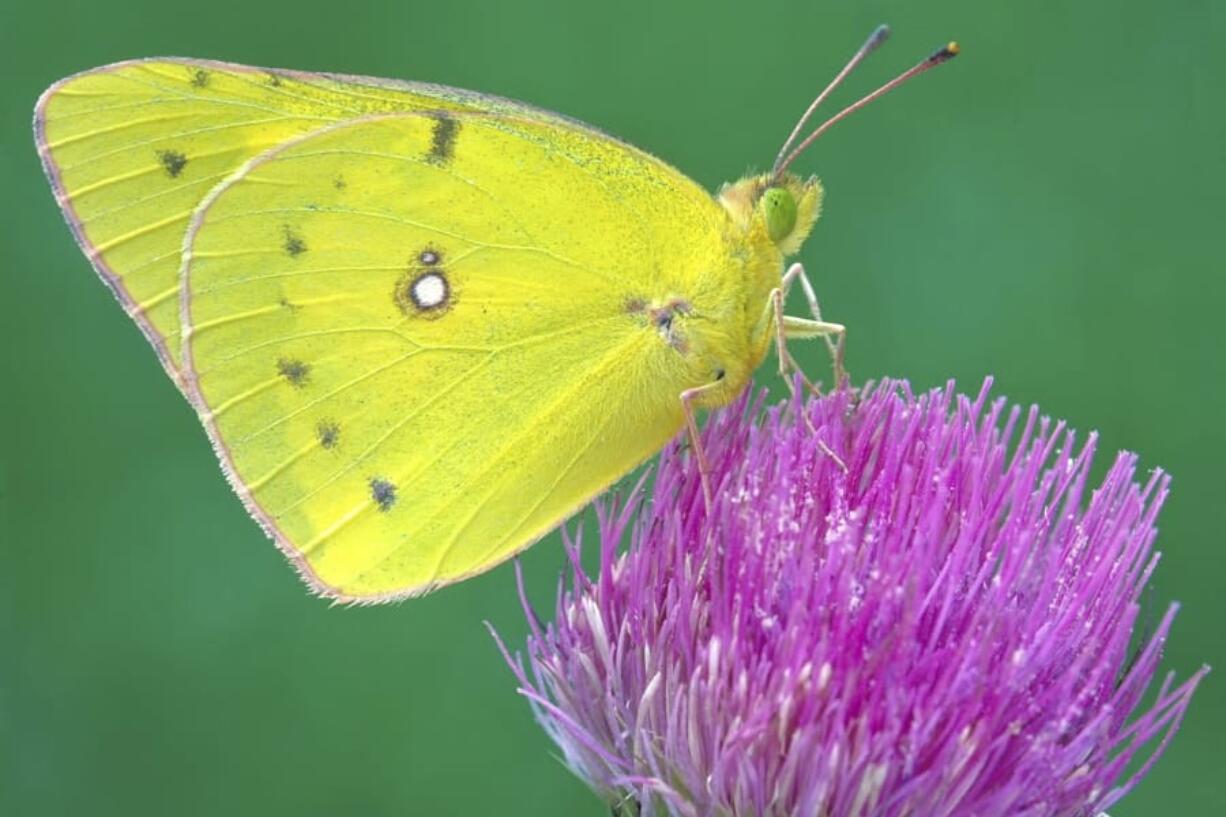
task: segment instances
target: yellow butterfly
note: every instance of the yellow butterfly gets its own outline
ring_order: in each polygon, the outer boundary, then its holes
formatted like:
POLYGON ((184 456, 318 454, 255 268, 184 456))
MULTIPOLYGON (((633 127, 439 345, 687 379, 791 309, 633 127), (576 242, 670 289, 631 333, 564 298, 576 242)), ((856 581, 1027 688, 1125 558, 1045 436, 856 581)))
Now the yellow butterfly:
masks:
POLYGON ((805 113, 770 172, 741 179, 712 196, 670 165, 581 123, 519 103, 442 86, 259 68, 190 59, 137 60, 94 69, 58 82, 41 96, 35 114, 36 143, 59 205, 90 261, 152 343, 165 369, 199 413, 233 488, 315 591, 341 601, 374 602, 413 596, 486 570, 531 544, 694 422, 694 408, 724 405, 743 389, 773 343, 786 367, 785 340, 839 334, 843 327, 822 321, 802 267, 782 271, 820 214, 822 186, 787 171, 793 161, 830 123, 958 51, 953 43, 795 143, 814 108, 886 35, 882 26, 805 113), (782 315, 783 296, 794 281, 801 282, 814 312, 810 319, 782 315))

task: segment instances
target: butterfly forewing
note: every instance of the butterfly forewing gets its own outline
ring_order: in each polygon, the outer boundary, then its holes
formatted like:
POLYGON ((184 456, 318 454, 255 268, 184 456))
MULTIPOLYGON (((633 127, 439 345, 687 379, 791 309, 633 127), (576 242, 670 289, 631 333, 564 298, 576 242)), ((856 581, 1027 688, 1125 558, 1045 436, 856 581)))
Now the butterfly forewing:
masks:
POLYGON ((371 117, 330 126, 271 149, 228 178, 197 210, 185 240, 181 295, 188 383, 239 493, 317 588, 343 599, 377 599, 417 593, 488 568, 526 546, 662 445, 682 424, 678 394, 694 383, 694 367, 644 319, 642 306, 700 286, 703 270, 727 261, 721 210, 700 188, 653 159, 591 134, 508 115, 435 112, 371 117))

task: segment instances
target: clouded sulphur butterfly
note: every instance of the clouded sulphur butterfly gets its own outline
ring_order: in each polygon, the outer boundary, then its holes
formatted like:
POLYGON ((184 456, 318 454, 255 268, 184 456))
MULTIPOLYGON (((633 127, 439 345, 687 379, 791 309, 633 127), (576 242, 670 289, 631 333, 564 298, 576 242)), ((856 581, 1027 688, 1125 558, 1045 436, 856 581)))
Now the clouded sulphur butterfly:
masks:
MULTIPOLYGON (((713 196, 660 160, 580 123, 520 103, 440 86, 259 68, 190 59, 138 60, 94 69, 56 83, 39 99, 35 119, 36 142, 58 202, 87 256, 153 345, 166 370, 198 412, 240 499, 318 593, 345 601, 380 601, 415 595, 488 569, 526 547, 659 448, 693 418, 693 408, 727 403, 742 389, 773 343, 841 331, 819 318, 783 317, 781 293, 796 279, 812 294, 799 264, 783 275, 784 259, 798 250, 819 213, 822 188, 787 171, 792 161, 823 129, 862 104, 956 53, 950 45, 793 145, 821 95, 795 129, 771 172, 740 179, 713 196)), ((830 88, 885 37, 883 28, 867 42, 830 88)))

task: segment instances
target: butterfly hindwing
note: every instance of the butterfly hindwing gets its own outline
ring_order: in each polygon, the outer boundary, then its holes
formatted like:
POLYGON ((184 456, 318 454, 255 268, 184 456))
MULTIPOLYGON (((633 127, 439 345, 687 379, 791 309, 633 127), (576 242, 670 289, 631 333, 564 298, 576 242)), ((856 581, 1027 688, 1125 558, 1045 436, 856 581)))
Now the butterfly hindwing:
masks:
POLYGON ((377 599, 417 593, 486 569, 523 548, 662 445, 682 424, 678 394, 693 382, 689 365, 645 317, 642 306, 700 286, 696 258, 725 263, 720 210, 703 190, 659 162, 589 132, 507 115, 435 112, 355 119, 291 140, 250 161, 211 194, 194 215, 184 246, 181 295, 187 382, 240 495, 319 590, 344 599, 377 599))

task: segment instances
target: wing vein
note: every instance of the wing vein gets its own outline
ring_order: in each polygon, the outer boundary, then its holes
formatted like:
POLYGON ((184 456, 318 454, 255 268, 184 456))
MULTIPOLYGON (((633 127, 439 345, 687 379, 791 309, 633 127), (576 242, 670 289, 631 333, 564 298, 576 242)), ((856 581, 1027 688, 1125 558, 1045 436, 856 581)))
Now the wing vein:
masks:
MULTIPOLYGON (((452 380, 436 394, 396 423, 378 439, 365 448, 359 455, 310 492, 276 514, 279 517, 351 471, 359 464, 363 462, 393 434, 423 411, 448 394, 457 386, 463 383, 468 377, 489 364, 493 356, 488 356, 452 380)), ((367 500, 357 506, 345 517, 346 521, 353 512, 372 505, 372 500, 367 500)), ((307 546, 301 551, 306 554, 323 540, 317 537, 307 546)))

